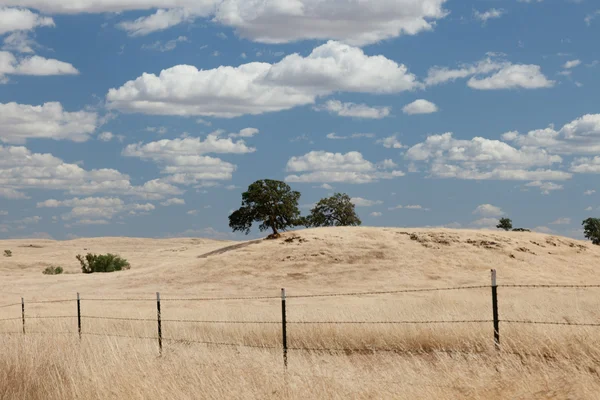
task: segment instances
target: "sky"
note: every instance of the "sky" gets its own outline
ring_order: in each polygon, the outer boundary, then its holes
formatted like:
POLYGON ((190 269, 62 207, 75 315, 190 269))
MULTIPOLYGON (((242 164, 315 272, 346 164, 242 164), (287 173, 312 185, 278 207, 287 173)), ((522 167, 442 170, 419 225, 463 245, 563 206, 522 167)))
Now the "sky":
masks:
MULTIPOLYGON (((44 238, 65 239, 100 236, 245 238, 228 229, 228 215, 240 206, 242 192, 256 179, 281 179, 301 193, 300 206, 304 215, 320 199, 340 191, 351 196, 364 225, 493 229, 500 217, 512 218, 514 226, 582 239, 581 220, 600 215, 600 45, 600 3, 591 0, 0 0, 0 238, 44 238)), ((260 235, 255 225, 251 237, 260 235)))

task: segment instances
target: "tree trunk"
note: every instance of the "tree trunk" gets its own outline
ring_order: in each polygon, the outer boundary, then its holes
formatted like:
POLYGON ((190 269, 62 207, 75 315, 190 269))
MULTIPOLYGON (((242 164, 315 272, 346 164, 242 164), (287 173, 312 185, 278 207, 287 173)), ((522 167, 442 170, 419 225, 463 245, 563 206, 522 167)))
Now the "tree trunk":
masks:
POLYGON ((273 230, 273 234, 274 236, 278 235, 278 232, 275 225, 275 220, 274 216, 271 216, 270 218, 270 222, 272 230, 273 230))

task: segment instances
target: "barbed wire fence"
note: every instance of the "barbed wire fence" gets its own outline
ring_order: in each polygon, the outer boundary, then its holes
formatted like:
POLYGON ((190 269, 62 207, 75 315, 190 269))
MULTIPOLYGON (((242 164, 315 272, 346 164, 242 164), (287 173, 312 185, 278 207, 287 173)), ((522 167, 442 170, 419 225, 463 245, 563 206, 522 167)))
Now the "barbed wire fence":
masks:
MULTIPOLYGON (((281 296, 215 297, 183 297, 161 298, 159 291, 154 298, 142 297, 103 298, 96 297, 82 298, 78 292, 76 299, 64 299, 27 301, 21 297, 22 302, 0 305, 0 309, 21 308, 21 316, 0 318, 0 324, 22 320, 22 332, 0 332, 0 334, 16 335, 41 334, 61 334, 70 335, 77 333, 80 340, 84 336, 94 336, 149 340, 157 341, 159 354, 163 353, 163 343, 197 344, 220 347, 245 348, 282 351, 284 365, 287 371, 289 351, 338 353, 338 352, 353 353, 406 353, 415 354, 414 351, 403 351, 397 348, 369 347, 358 348, 346 347, 305 347, 288 345, 288 326, 327 325, 331 324, 351 326, 366 325, 439 325, 462 324, 493 324, 493 342, 496 349, 500 351, 500 324, 517 325, 550 325, 592 327, 600 327, 600 322, 574 322, 501 319, 498 304, 498 288, 531 289, 550 289, 554 288, 579 289, 600 288, 600 285, 522 284, 497 285, 496 270, 491 270, 491 285, 460 286, 452 287, 406 289, 378 291, 293 295, 288 296, 285 289, 281 289, 281 296), (287 319, 287 300, 294 299, 376 296, 381 295, 409 293, 426 293, 473 290, 491 288, 491 319, 408 320, 352 321, 296 321, 287 319), (194 319, 162 319, 161 306, 163 302, 199 302, 248 301, 253 300, 277 300, 281 302, 281 320, 245 320, 241 321, 229 320, 194 319), (169 337, 163 337, 163 323, 227 325, 268 325, 281 327, 281 341, 279 345, 260 345, 169 337), (135 318, 82 314, 81 302, 156 302, 156 318, 135 318), (89 332, 83 329, 85 320, 123 321, 156 323, 156 336, 129 335, 112 333, 89 332), (27 320, 70 320, 77 320, 77 332, 48 332, 27 330, 27 320), (31 316, 26 314, 26 305, 53 304, 75 304, 76 315, 61 315, 31 316)), ((441 352, 455 353, 460 351, 442 351, 441 352)), ((473 350, 464 353, 472 354, 473 350)))

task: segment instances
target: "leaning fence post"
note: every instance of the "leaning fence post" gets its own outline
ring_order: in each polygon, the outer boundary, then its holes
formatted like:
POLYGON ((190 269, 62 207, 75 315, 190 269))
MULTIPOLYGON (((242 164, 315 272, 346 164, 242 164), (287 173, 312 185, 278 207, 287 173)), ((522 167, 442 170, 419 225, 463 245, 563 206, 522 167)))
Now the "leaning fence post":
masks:
POLYGON ((162 333, 161 314, 160 293, 156 291, 157 307, 157 314, 158 332, 158 336, 159 354, 162 355, 162 333))
POLYGON ((22 329, 24 335, 26 333, 25 326, 25 306, 24 299, 22 296, 21 300, 22 318, 22 329))
POLYGON ((79 338, 81 341, 82 336, 81 321, 81 315, 80 298, 80 294, 78 291, 77 296, 77 314, 78 330, 79 338))
POLYGON ((287 352, 288 348, 287 343, 287 332, 286 309, 286 292, 285 288, 281 288, 282 310, 282 338, 283 350, 284 366, 286 370, 288 365, 287 352))
POLYGON ((491 273, 491 281, 493 314, 494 334, 494 341, 496 349, 500 350, 500 342, 499 325, 498 300, 497 289, 496 270, 492 268, 491 273))

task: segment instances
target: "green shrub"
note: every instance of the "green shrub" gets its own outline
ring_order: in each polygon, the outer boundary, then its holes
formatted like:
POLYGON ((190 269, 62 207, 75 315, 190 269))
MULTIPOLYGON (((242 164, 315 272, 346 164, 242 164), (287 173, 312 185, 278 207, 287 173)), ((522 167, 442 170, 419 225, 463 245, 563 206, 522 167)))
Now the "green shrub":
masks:
POLYGON ((56 267, 52 266, 48 266, 43 272, 43 274, 48 275, 56 275, 61 274, 64 272, 63 268, 59 266, 56 267))
POLYGON ((4 256, 7 257, 12 257, 12 251, 10 250, 5 250, 4 252, 4 256))
POLYGON ((111 254, 101 255, 97 255, 89 253, 84 257, 78 254, 76 257, 81 264, 82 272, 88 274, 98 272, 112 272, 130 269, 130 265, 128 261, 116 255, 111 254))
POLYGON ((512 229, 512 231, 517 232, 531 232, 531 230, 530 229, 522 228, 514 228, 516 229, 512 229))

